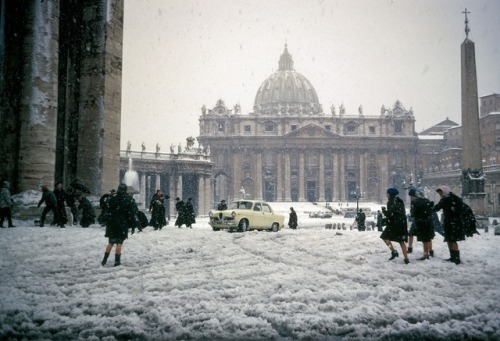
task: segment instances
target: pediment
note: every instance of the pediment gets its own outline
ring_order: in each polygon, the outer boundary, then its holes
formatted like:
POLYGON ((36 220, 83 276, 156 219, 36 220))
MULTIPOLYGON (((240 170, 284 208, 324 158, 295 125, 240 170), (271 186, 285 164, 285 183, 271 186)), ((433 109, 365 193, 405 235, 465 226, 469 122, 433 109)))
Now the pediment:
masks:
POLYGON ((288 133, 284 135, 284 137, 307 138, 312 138, 339 137, 341 136, 328 130, 320 126, 311 123, 305 126, 299 128, 288 133))

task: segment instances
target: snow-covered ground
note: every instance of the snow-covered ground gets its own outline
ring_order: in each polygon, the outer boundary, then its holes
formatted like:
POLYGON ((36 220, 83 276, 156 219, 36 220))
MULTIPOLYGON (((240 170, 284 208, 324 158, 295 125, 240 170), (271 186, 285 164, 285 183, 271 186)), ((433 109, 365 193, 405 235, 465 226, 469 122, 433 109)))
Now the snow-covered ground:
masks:
POLYGON ((0 229, 0 339, 51 340, 358 340, 500 340, 500 263, 498 253, 500 236, 494 236, 492 230, 460 243, 462 264, 458 265, 443 261, 450 256, 440 235, 434 239, 435 257, 425 261, 416 261, 422 254, 422 244, 416 243, 410 264, 404 265, 402 256, 388 262, 390 253, 375 231, 337 230, 325 229, 326 223, 345 222, 348 227, 354 220, 334 217, 330 219, 308 218, 309 211, 326 211, 325 206, 303 203, 273 203, 273 208, 287 214, 290 205, 298 211, 300 228, 296 230, 284 229, 277 233, 252 231, 244 233, 212 232, 206 217, 198 218, 193 229, 175 228, 171 224, 158 232, 149 227, 143 232, 131 235, 124 245, 121 267, 113 267, 113 253, 106 267, 99 265, 107 242, 103 228, 96 225, 86 228, 69 226, 65 229, 47 226, 43 228, 31 226, 31 222, 14 221, 19 227, 0 229))

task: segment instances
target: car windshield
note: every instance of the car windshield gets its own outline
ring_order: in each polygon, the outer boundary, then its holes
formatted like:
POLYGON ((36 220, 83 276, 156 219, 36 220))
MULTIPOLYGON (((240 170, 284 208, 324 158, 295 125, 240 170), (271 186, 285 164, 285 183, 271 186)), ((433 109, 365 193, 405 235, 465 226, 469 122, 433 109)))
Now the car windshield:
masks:
POLYGON ((238 202, 234 202, 229 205, 228 209, 252 209, 252 202, 246 201, 236 201, 238 202))

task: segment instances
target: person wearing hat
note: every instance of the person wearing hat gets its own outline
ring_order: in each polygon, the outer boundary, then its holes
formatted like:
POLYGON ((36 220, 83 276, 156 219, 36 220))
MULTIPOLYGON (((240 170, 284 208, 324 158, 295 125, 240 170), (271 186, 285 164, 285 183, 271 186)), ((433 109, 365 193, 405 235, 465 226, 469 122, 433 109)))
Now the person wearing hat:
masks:
POLYGON ((389 188, 387 191, 388 202, 387 200, 387 208, 382 206, 382 212, 386 219, 386 227, 380 236, 380 237, 389 248, 391 251, 391 260, 399 256, 398 252, 393 248, 392 242, 396 242, 399 243, 404 256, 404 263, 408 264, 409 262, 406 244, 405 244, 408 240, 407 220, 404 203, 401 198, 398 197, 399 191, 395 188, 389 188))
POLYGON ((217 208, 217 210, 227 210, 227 205, 225 200, 223 199, 222 199, 217 208))
POLYGON ((435 235, 432 220, 433 209, 434 203, 425 198, 421 192, 415 189, 410 189, 409 194, 411 201, 410 215, 413 219, 415 234, 417 237, 417 241, 423 242, 423 256, 417 260, 429 259, 429 255, 433 256, 434 254, 432 248, 432 240, 435 235))

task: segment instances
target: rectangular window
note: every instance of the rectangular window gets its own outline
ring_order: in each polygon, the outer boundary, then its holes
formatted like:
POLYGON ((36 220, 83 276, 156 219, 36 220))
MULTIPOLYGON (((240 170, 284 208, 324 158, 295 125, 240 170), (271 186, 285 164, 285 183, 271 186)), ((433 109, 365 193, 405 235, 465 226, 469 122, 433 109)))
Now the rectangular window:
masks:
POLYGON ((326 125, 325 128, 326 130, 331 131, 331 125, 326 125))
POLYGON ((225 124, 223 122, 219 122, 221 123, 218 123, 218 131, 223 132, 225 131, 225 124))
POLYGON ((369 128, 369 132, 372 134, 375 134, 375 127, 374 126, 370 126, 369 128))
POLYGON ((498 130, 500 130, 500 123, 496 123, 495 125, 495 129, 498 130))
POLYGON ((291 130, 293 131, 297 129, 297 125, 291 125, 291 130))
POLYGON ((266 132, 270 132, 274 131, 274 124, 271 122, 267 122, 269 123, 265 123, 265 130, 266 132))
POLYGON ((394 122, 394 131, 397 133, 401 133, 403 131, 402 126, 402 122, 394 122))
POLYGON ((244 132, 249 133, 251 132, 251 126, 249 125, 245 125, 244 128, 244 132))

